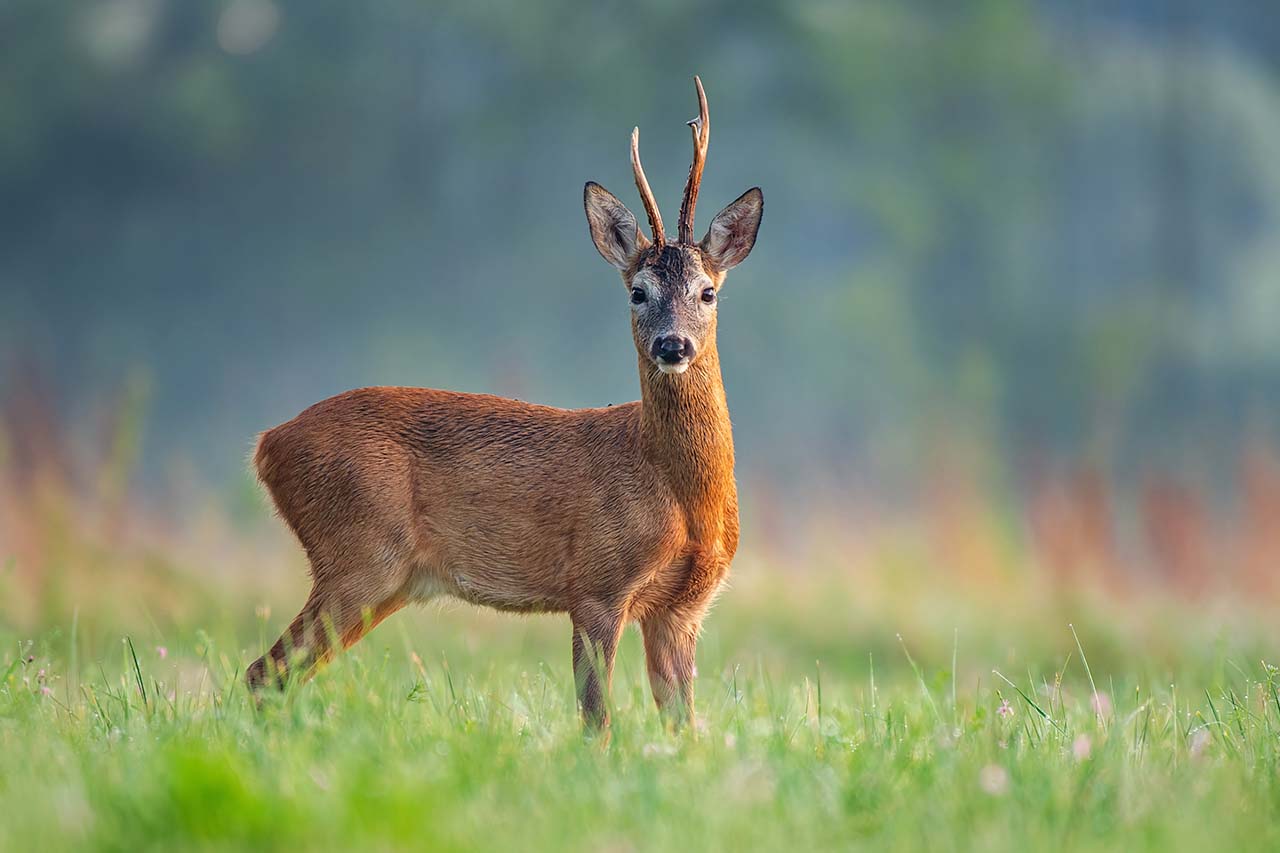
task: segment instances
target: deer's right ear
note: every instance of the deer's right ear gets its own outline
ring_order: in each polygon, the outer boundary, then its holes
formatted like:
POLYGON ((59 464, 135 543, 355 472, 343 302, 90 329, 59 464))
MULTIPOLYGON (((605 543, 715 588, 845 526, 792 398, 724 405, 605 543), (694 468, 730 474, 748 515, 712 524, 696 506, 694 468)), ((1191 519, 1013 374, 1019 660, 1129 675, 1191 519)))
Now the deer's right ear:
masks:
POLYGON ((584 189, 584 206, 594 244, 600 254, 606 261, 619 270, 626 270, 636 255, 650 244, 639 230, 635 217, 615 196, 601 186, 593 182, 587 182, 584 189))

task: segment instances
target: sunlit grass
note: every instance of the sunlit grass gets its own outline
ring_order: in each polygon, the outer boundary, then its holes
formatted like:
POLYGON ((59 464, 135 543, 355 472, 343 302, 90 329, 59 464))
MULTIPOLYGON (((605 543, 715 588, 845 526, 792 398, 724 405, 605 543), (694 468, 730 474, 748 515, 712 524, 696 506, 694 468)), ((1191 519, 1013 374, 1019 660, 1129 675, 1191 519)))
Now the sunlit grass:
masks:
POLYGON ((826 574, 772 577, 749 570, 711 616, 700 654, 699 721, 691 732, 664 731, 649 699, 638 637, 628 631, 615 677, 613 738, 607 747, 582 737, 574 709, 566 627, 559 619, 509 619, 460 608, 399 615, 310 683, 256 707, 239 683, 243 668, 287 614, 259 614, 260 627, 144 626, 128 637, 85 637, 74 624, 50 625, 30 640, 6 630, 0 667, 0 849, 348 848, 633 849, 835 848, 980 849, 1273 849, 1280 840, 1280 699, 1276 672, 1262 662, 1271 636, 1242 619, 1226 622, 1186 606, 1180 620, 1132 605, 1125 621, 1112 620, 1104 600, 1050 606, 989 591, 967 597, 955 590, 893 587, 897 609, 880 608, 880 582, 826 574))

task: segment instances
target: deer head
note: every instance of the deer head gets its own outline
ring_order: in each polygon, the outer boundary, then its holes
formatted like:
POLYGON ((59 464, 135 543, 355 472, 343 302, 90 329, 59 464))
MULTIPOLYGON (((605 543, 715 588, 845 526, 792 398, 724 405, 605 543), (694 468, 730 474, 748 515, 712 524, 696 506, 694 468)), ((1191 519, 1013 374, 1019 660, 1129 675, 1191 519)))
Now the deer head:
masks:
POLYGON ((591 181, 584 188, 584 204, 593 242, 603 258, 620 271, 631 303, 633 336, 639 354, 664 374, 683 374, 703 352, 714 347, 718 294, 727 272, 744 260, 754 245, 763 210, 763 195, 758 187, 750 189, 716 215, 701 242, 694 239, 694 214, 709 141, 709 118, 706 96, 699 78, 694 77, 700 115, 688 123, 692 130, 694 153, 679 214, 677 242, 668 243, 660 212, 638 157, 639 129, 632 130, 631 159, 636 184, 648 217, 652 238, 644 237, 633 214, 612 193, 591 181))

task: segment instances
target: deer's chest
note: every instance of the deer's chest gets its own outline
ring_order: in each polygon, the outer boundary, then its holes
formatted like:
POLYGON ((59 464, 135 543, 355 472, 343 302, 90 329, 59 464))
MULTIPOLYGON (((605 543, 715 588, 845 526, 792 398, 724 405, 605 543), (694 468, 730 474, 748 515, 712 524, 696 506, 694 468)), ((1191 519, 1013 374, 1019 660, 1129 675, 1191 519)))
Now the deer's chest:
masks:
POLYGON ((731 555, 727 555, 720 546, 713 549, 697 548, 687 555, 682 566, 676 567, 675 594, 671 603, 672 607, 698 607, 710 601, 717 591, 728 573, 731 561, 731 555))
POLYGON ((710 602, 728 574, 733 554, 722 542, 701 543, 690 540, 673 556, 659 567, 637 597, 636 604, 640 612, 671 609, 702 609, 710 602))

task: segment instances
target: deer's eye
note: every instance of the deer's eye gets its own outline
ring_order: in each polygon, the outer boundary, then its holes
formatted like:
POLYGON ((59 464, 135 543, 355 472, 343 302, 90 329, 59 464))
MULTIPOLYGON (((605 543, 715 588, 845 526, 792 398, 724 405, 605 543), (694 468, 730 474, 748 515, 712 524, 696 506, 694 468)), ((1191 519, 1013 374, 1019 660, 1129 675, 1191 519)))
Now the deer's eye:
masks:
POLYGON ((703 290, 700 297, 702 302, 706 304, 713 304, 716 299, 716 292, 714 288, 708 287, 703 290))
POLYGON ((643 288, 633 287, 630 292, 630 300, 632 304, 641 304, 647 302, 647 296, 646 292, 643 288))

